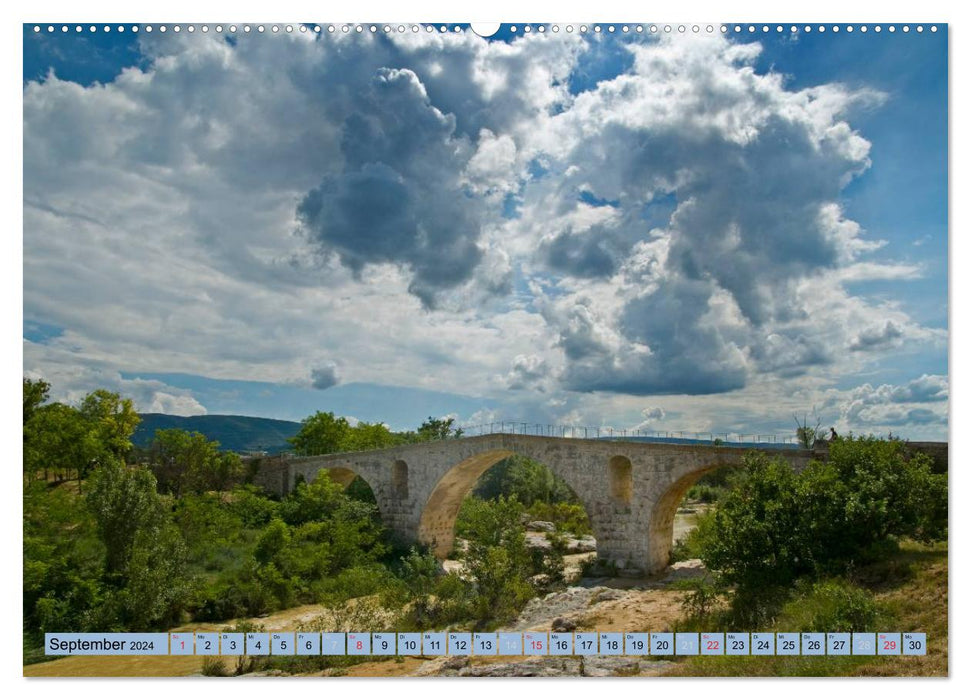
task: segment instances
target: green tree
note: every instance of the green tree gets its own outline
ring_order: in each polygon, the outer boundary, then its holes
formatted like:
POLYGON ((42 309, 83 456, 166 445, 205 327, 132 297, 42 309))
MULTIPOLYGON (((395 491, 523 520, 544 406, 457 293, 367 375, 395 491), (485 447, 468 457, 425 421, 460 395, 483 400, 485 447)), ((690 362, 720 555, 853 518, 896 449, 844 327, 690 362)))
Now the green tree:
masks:
POLYGON ((579 499, 565 481, 553 474, 551 470, 541 463, 519 455, 514 455, 499 462, 485 473, 476 484, 474 494, 485 499, 494 499, 501 495, 508 497, 514 497, 528 508, 539 502, 580 504, 579 499))
POLYGON ((287 525, 281 520, 277 519, 272 521, 262 533, 257 542, 254 554, 259 563, 264 565, 272 563, 290 544, 290 531, 287 525))
POLYGON ((167 523, 157 529, 144 529, 136 535, 125 571, 125 586, 112 596, 111 604, 120 609, 116 613, 124 628, 132 630, 164 629, 181 621, 181 617, 192 590, 192 581, 188 574, 186 545, 175 527, 167 523))
POLYGON ((41 380, 35 381, 24 379, 24 471, 31 478, 39 471, 43 471, 46 479, 51 470, 60 478, 77 477, 79 484, 94 467, 110 458, 123 458, 131 448, 130 438, 139 421, 130 399, 122 399, 116 394, 100 389, 87 395, 76 408, 57 403, 41 405, 48 395, 49 386, 41 380))
POLYGON ((104 452, 89 424, 77 409, 60 403, 52 403, 36 408, 25 427, 24 446, 24 471, 31 479, 41 470, 46 480, 50 472, 59 480, 74 478, 81 479, 102 456, 104 452))
POLYGON ((82 500, 68 490, 48 488, 46 483, 32 481, 25 484, 23 498, 23 605, 25 633, 37 643, 43 644, 42 632, 55 631, 83 631, 91 628, 87 619, 89 611, 101 603, 103 593, 102 578, 104 562, 104 548, 98 537, 94 519, 82 500))
POLYGON ((221 452, 210 464, 205 486, 208 490, 223 491, 230 489, 242 479, 245 471, 241 457, 233 452, 221 452))
POLYGON ((534 559, 527 548, 522 518, 525 509, 517 500, 501 497, 493 502, 475 499, 467 503, 459 533, 467 539, 467 547, 462 556, 469 578, 475 582, 474 613, 478 621, 510 619, 533 596, 535 590, 530 581, 534 571, 534 559))
POLYGON ((368 423, 362 421, 348 430, 341 445, 341 450, 352 451, 361 451, 382 448, 392 446, 401 442, 400 437, 394 433, 385 425, 381 423, 368 423))
POLYGON ((280 503, 266 497, 258 487, 251 485, 241 485, 233 489, 228 507, 231 512, 240 518, 247 528, 262 528, 276 516, 279 510, 280 503))
POLYGON ((813 449, 817 441, 823 437, 820 427, 822 423, 821 419, 816 415, 816 411, 814 406, 813 411, 813 418, 816 420, 815 425, 810 425, 808 416, 805 413, 801 422, 794 413, 793 418, 796 424, 796 435, 798 443, 803 447, 807 449, 813 449))
POLYGON ((337 417, 331 412, 317 412, 304 420, 298 433, 288 440, 297 454, 306 455, 318 455, 344 451, 351 427, 347 420, 342 417, 337 417))
POLYGON ((23 380, 23 423, 25 428, 36 410, 49 399, 50 384, 42 379, 33 380, 25 377, 23 380))
POLYGON ((442 571, 441 563, 431 554, 419 552, 416 548, 412 547, 407 555, 401 557, 397 581, 401 584, 396 587, 389 587, 384 593, 383 606, 389 609, 404 609, 404 616, 415 629, 422 630, 433 624, 436 607, 434 597, 442 571))
POLYGON ((87 422, 97 441, 107 455, 124 458, 132 447, 131 438, 140 420, 131 399, 121 398, 118 394, 99 388, 85 396, 79 406, 80 415, 87 422))
POLYGON ((463 429, 454 427, 454 423, 455 419, 453 417, 443 418, 435 418, 430 416, 417 430, 417 441, 439 440, 462 437, 463 433, 463 429))
POLYGON ((226 490, 239 481, 243 472, 242 460, 234 453, 219 453, 219 442, 208 440, 203 434, 196 432, 191 433, 180 429, 159 429, 148 449, 148 465, 157 479, 160 490, 172 493, 178 497, 187 492, 201 493, 210 490, 226 490))
POLYGON ((106 548, 105 567, 109 575, 124 576, 137 538, 141 536, 154 537, 162 527, 164 516, 163 508, 157 493, 155 477, 147 469, 126 467, 120 460, 108 460, 94 471, 91 477, 86 500, 95 519, 99 535, 106 548))
POLYGON ((320 522, 332 517, 347 500, 340 485, 332 480, 326 472, 321 472, 312 483, 298 483, 294 490, 281 502, 279 510, 282 520, 291 525, 299 525, 310 522, 320 522))

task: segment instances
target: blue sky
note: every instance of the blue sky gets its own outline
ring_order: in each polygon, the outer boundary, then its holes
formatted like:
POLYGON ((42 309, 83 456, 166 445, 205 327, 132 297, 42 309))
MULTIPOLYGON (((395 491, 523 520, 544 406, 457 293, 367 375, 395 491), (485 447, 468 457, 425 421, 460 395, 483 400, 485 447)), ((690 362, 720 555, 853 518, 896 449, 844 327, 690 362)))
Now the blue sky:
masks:
MULTIPOLYGON (((867 174, 851 182, 843 192, 847 215, 866 224, 868 230, 890 241, 882 255, 887 259, 913 259, 933 266, 925 277, 912 283, 912 294, 902 301, 921 322, 945 329, 947 325, 947 306, 939 302, 947 296, 947 196, 948 192, 947 109, 947 31, 920 36, 918 41, 885 32, 851 36, 829 33, 802 34, 798 42, 776 41, 757 63, 760 70, 776 69, 790 76, 792 88, 837 81, 856 87, 869 86, 887 94, 887 103, 880 108, 859 110, 852 122, 871 142, 873 166, 867 174), (908 249, 920 240, 922 250, 908 249), (924 232, 915 239, 915 229, 924 232)), ((886 284, 859 285, 862 293, 877 293, 891 291, 886 284)))
POLYGON ((298 419, 320 409, 405 429, 432 415, 454 415, 462 422, 504 420, 694 431, 786 431, 794 414, 813 409, 839 429, 941 439, 947 433, 947 33, 789 33, 674 36, 512 33, 508 24, 490 41, 464 33, 355 34, 223 37, 153 32, 25 32, 24 372, 52 380, 54 399, 73 401, 101 385, 132 396, 142 411, 232 413, 298 419))
MULTIPOLYGON (((167 385, 187 389, 213 414, 273 416, 281 419, 299 421, 321 408, 322 394, 320 390, 305 386, 240 380, 221 380, 191 375, 171 374, 122 374, 123 378, 161 381, 167 385)), ((395 401, 387 401, 389 388, 383 385, 360 383, 337 384, 326 391, 326 410, 354 419, 385 422, 396 429, 405 430, 415 427, 416 416, 435 417, 451 414, 469 415, 477 411, 494 407, 499 403, 480 397, 471 397, 421 389, 398 387, 394 389, 395 401)))

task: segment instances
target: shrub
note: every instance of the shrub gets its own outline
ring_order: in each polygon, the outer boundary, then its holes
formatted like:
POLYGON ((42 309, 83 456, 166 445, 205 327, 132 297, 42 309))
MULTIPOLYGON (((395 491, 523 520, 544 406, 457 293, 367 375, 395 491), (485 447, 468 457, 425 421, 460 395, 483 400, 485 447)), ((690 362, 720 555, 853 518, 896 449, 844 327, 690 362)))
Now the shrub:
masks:
POLYGON ((577 503, 569 503, 565 502, 549 503, 537 501, 530 506, 528 512, 529 519, 553 522, 559 532, 568 532, 578 536, 593 534, 586 511, 583 506, 577 503))
POLYGON ((725 597, 725 591, 706 578, 702 580, 693 580, 688 583, 688 593, 682 597, 681 602, 689 617, 701 622, 707 620, 712 613, 723 604, 725 597))
POLYGON ((695 485, 689 489, 685 498, 703 503, 713 503, 718 500, 721 491, 715 487, 704 485, 695 485))
POLYGON ((817 631, 849 632, 872 631, 877 627, 882 611, 871 594, 866 590, 852 585, 842 580, 835 579, 811 584, 804 583, 797 587, 796 595, 782 609, 780 617, 791 630, 800 632, 817 631))
POLYGON ((260 528, 268 524, 277 514, 279 503, 266 497, 260 488, 252 485, 246 485, 234 489, 231 493, 229 501, 230 510, 239 517, 247 528, 260 528))
POLYGON ((751 453, 744 458, 749 472, 719 504, 712 517, 702 519, 698 529, 701 557, 710 570, 716 571, 723 585, 736 585, 741 592, 765 592, 772 588, 789 586, 799 578, 842 573, 855 564, 887 550, 883 544, 901 536, 929 540, 946 536, 947 494, 946 476, 931 474, 929 459, 919 454, 907 460, 899 442, 862 438, 837 440, 831 443, 828 463, 814 462, 798 475, 781 459, 771 460, 763 454, 751 453))
POLYGON ((217 656, 207 656, 203 658, 202 673, 204 676, 215 677, 224 677, 230 675, 224 659, 217 656))
POLYGON ((179 528, 188 548, 188 555, 191 562, 211 571, 219 571, 225 567, 227 555, 230 560, 234 558, 235 551, 239 545, 240 532, 243 528, 243 520, 215 494, 204 494, 202 495, 188 495, 177 501, 174 513, 174 519, 179 528))

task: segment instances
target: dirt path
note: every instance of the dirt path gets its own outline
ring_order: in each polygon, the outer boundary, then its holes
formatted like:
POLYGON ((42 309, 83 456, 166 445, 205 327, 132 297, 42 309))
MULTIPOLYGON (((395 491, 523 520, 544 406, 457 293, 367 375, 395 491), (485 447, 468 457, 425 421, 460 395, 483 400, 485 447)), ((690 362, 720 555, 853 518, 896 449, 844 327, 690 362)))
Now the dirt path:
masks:
MULTIPOLYGON (((203 656, 71 656, 22 667, 24 676, 65 677, 101 677, 186 676, 202 674, 203 656)), ((248 622, 261 626, 268 631, 293 631, 300 624, 329 613, 329 609, 321 605, 307 605, 280 611, 264 617, 248 618, 248 622)), ((173 628, 171 632, 188 631, 222 631, 232 628, 238 621, 233 620, 221 623, 194 623, 173 628)), ((229 661, 235 657, 224 657, 229 661)))

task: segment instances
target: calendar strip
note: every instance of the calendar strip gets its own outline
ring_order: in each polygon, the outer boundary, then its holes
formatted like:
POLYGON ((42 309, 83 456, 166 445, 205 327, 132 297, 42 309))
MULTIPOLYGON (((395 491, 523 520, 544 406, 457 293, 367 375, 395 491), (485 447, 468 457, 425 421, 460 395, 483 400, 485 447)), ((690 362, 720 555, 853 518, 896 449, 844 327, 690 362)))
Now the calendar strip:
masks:
POLYGON ((801 633, 769 632, 554 632, 536 631, 514 632, 261 632, 85 633, 46 633, 45 653, 49 655, 219 655, 287 656, 298 655, 377 656, 486 656, 585 655, 670 656, 725 655, 740 656, 791 655, 814 656, 847 656, 926 655, 927 634, 918 632, 805 632, 801 633))

